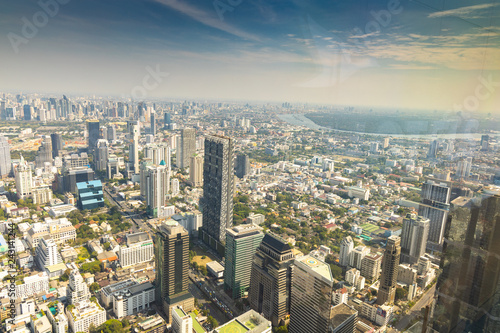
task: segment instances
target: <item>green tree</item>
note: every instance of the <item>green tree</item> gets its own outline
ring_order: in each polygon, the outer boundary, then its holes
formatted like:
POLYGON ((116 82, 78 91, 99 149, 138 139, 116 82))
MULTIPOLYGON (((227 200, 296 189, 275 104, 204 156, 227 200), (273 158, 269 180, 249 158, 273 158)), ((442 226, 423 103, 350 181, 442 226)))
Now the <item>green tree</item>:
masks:
POLYGON ((275 333, 288 333, 288 329, 287 326, 279 326, 281 327, 277 327, 275 330, 275 333))
POLYGON ((96 282, 92 283, 89 287, 89 290, 94 293, 100 289, 100 285, 96 282))
POLYGON ((402 288, 397 288, 395 294, 395 299, 398 300, 405 300, 407 298, 408 292, 406 289, 402 288))

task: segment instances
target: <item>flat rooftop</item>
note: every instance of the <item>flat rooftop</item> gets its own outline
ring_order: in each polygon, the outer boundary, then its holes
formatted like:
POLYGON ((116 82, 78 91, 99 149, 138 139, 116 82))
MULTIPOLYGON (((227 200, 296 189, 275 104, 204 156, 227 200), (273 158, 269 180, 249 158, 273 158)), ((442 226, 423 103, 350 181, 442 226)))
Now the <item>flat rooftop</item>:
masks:
POLYGON ((330 269, 330 266, 322 261, 309 255, 307 255, 295 260, 306 266, 313 271, 317 273, 323 277, 331 281, 333 281, 333 276, 330 269))

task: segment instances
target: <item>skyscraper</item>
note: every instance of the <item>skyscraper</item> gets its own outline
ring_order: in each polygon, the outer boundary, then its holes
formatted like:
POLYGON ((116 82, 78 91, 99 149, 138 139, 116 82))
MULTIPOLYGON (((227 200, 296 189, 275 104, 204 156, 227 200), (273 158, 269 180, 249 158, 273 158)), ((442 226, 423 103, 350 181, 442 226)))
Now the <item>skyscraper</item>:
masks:
POLYGON ((95 169, 101 171, 106 170, 108 161, 109 159, 109 150, 108 141, 103 139, 99 139, 96 143, 96 146, 94 152, 94 159, 95 169))
POLYGON ((339 262, 340 266, 345 267, 347 267, 350 263, 350 258, 354 247, 354 243, 351 236, 347 236, 342 240, 340 245, 339 262))
POLYGON ((202 239, 208 245, 222 254, 223 252, 221 245, 225 242, 225 238, 226 229, 232 227, 233 223, 233 186, 234 182, 233 169, 233 143, 231 138, 219 136, 207 136, 205 139, 205 149, 203 179, 203 197, 200 203, 202 207, 203 217, 202 239))
POLYGON ((63 144, 61 135, 56 133, 53 133, 49 136, 51 137, 52 149, 52 158, 54 158, 60 154, 58 153, 62 150, 63 144))
POLYGON ((31 106, 27 104, 23 106, 23 116, 24 120, 28 121, 32 120, 31 111, 31 106))
POLYGON ((459 160, 457 164, 455 175, 455 178, 460 179, 465 179, 469 177, 471 172, 472 164, 472 157, 467 157, 467 158, 459 160))
POLYGON ((133 171, 135 174, 139 173, 139 145, 140 127, 139 122, 132 122, 129 127, 130 140, 129 151, 129 171, 133 171))
POLYGON ((87 120, 88 138, 88 151, 91 152, 93 151, 98 140, 100 135, 100 125, 99 120, 89 120, 88 122, 87 120))
POLYGON ((431 180, 427 180, 422 186, 421 197, 421 202, 419 205, 418 215, 429 219, 429 232, 427 249, 432 249, 439 250, 443 241, 443 236, 446 218, 448 214, 451 191, 449 185, 443 182, 439 184, 431 180))
POLYGON ((144 148, 144 157, 151 160, 153 165, 159 165, 161 161, 165 161, 165 166, 169 169, 171 169, 171 151, 170 146, 166 143, 161 143, 157 144, 152 142, 151 144, 147 144, 144 148))
POLYGON ((74 304, 82 301, 90 299, 91 295, 89 291, 88 287, 78 269, 75 265, 71 270, 69 277, 69 283, 67 289, 67 297, 70 304, 74 304))
POLYGON ((429 230, 429 219, 409 213, 403 220, 403 224, 401 236, 401 262, 412 264, 417 263, 420 257, 424 255, 425 253, 429 230))
POLYGON ((184 128, 181 132, 181 140, 180 138, 181 147, 177 147, 177 166, 180 168, 185 168, 189 167, 190 157, 194 156, 196 151, 195 130, 190 128, 184 128))
POLYGON ((250 173, 250 163, 248 155, 240 154, 238 156, 237 154, 236 165, 236 175, 239 179, 243 178, 250 173))
POLYGON ((165 127, 168 127, 171 123, 171 114, 169 112, 165 112, 164 115, 164 123, 165 127))
POLYGON ((156 120, 155 113, 156 112, 152 111, 150 117, 150 131, 153 136, 156 135, 156 120))
POLYGON ((11 160, 10 145, 7 138, 3 136, 0 136, 0 177, 4 177, 8 176, 11 172, 11 160))
POLYGON ((263 237, 262 228, 258 226, 250 224, 245 224, 227 229, 226 234, 225 260, 224 283, 224 288, 231 292, 233 300, 243 297, 250 285, 250 276, 252 264, 252 258, 263 237))
POLYGON ((287 242, 278 236, 270 233, 266 233, 253 258, 249 294, 249 300, 251 308, 261 314, 272 322, 275 327, 284 325, 286 318, 290 312, 290 298, 291 286, 292 266, 294 258, 291 248, 287 242))
POLYGON ((435 158, 437 157, 437 153, 439 148, 439 141, 437 140, 433 140, 430 144, 427 156, 429 158, 435 158))
POLYGON ((111 143, 112 143, 117 139, 116 128, 114 125, 109 125, 107 129, 107 140, 111 143))
POLYGON ((482 135, 481 138, 481 151, 488 151, 489 149, 489 139, 490 139, 489 135, 482 135))
POLYGON ((160 225, 156 238, 155 245, 156 280, 155 279, 156 296, 156 300, 159 305, 167 316, 169 324, 171 322, 172 314, 172 308, 176 306, 181 306, 186 311, 190 311, 194 309, 194 299, 191 295, 188 290, 189 281, 188 277, 189 259, 189 236, 187 231, 175 221, 168 221, 160 225))
POLYGON ((190 182, 191 186, 198 187, 202 185, 203 183, 203 158, 200 156, 194 156, 190 158, 190 182))
POLYGON ((27 198, 27 197, 31 196, 32 192, 32 174, 30 165, 24 159, 21 154, 19 166, 17 165, 14 170, 15 175, 16 187, 17 197, 21 199, 27 198))
POLYGON ((313 332, 316 333, 327 333, 329 329, 332 300, 332 293, 334 281, 329 265, 313 257, 307 255, 294 260, 294 266, 292 276, 289 333, 296 333, 313 332))
POLYGON ((147 210, 148 214, 154 217, 163 216, 163 210, 166 204, 170 185, 170 170, 167 169, 164 163, 157 166, 154 165, 145 167, 145 184, 144 182, 147 210))
POLYGON ((377 304, 382 305, 386 303, 393 303, 395 298, 395 293, 397 285, 398 269, 400 261, 401 249, 400 243, 401 241, 399 237, 395 236, 390 236, 387 241, 386 247, 382 261, 382 270, 379 289, 377 299, 377 304))
POLYGON ((436 286, 437 301, 434 308, 433 327, 437 332, 500 332, 500 242, 500 196, 496 195, 487 198, 470 209, 459 207, 452 211, 447 221, 446 234, 440 266, 442 273, 439 277, 436 286))
POLYGON ((36 157, 36 167, 39 168, 43 168, 46 162, 48 162, 52 164, 53 159, 52 154, 52 144, 51 137, 47 135, 44 135, 36 157))

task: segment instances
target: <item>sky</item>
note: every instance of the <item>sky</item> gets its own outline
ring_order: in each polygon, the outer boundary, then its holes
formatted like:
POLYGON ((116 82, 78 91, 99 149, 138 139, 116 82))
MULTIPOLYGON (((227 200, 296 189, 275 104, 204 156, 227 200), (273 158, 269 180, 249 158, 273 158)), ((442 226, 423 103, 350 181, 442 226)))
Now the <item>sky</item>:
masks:
POLYGON ((471 112, 500 112, 500 2, 463 0, 450 1, 346 0, 214 0, 199 1, 189 0, 0 0, 0 91, 113 96, 138 99, 165 98, 319 103, 323 104, 471 112))

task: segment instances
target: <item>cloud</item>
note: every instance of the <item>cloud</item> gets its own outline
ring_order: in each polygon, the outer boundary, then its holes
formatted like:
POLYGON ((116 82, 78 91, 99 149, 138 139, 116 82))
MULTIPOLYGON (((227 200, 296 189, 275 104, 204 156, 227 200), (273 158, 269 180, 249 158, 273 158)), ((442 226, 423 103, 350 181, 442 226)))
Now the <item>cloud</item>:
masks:
POLYGON ((479 4, 481 5, 476 5, 457 8, 449 10, 441 11, 429 14, 427 18, 439 18, 449 16, 454 16, 466 19, 480 18, 481 17, 478 13, 479 10, 481 12, 487 9, 498 6, 500 4, 479 4))
POLYGON ((207 26, 220 30, 238 37, 250 40, 260 41, 260 38, 254 34, 248 33, 242 30, 224 22, 214 15, 215 13, 215 8, 213 14, 211 14, 194 6, 188 4, 184 1, 174 0, 153 0, 157 2, 189 17, 207 26))

